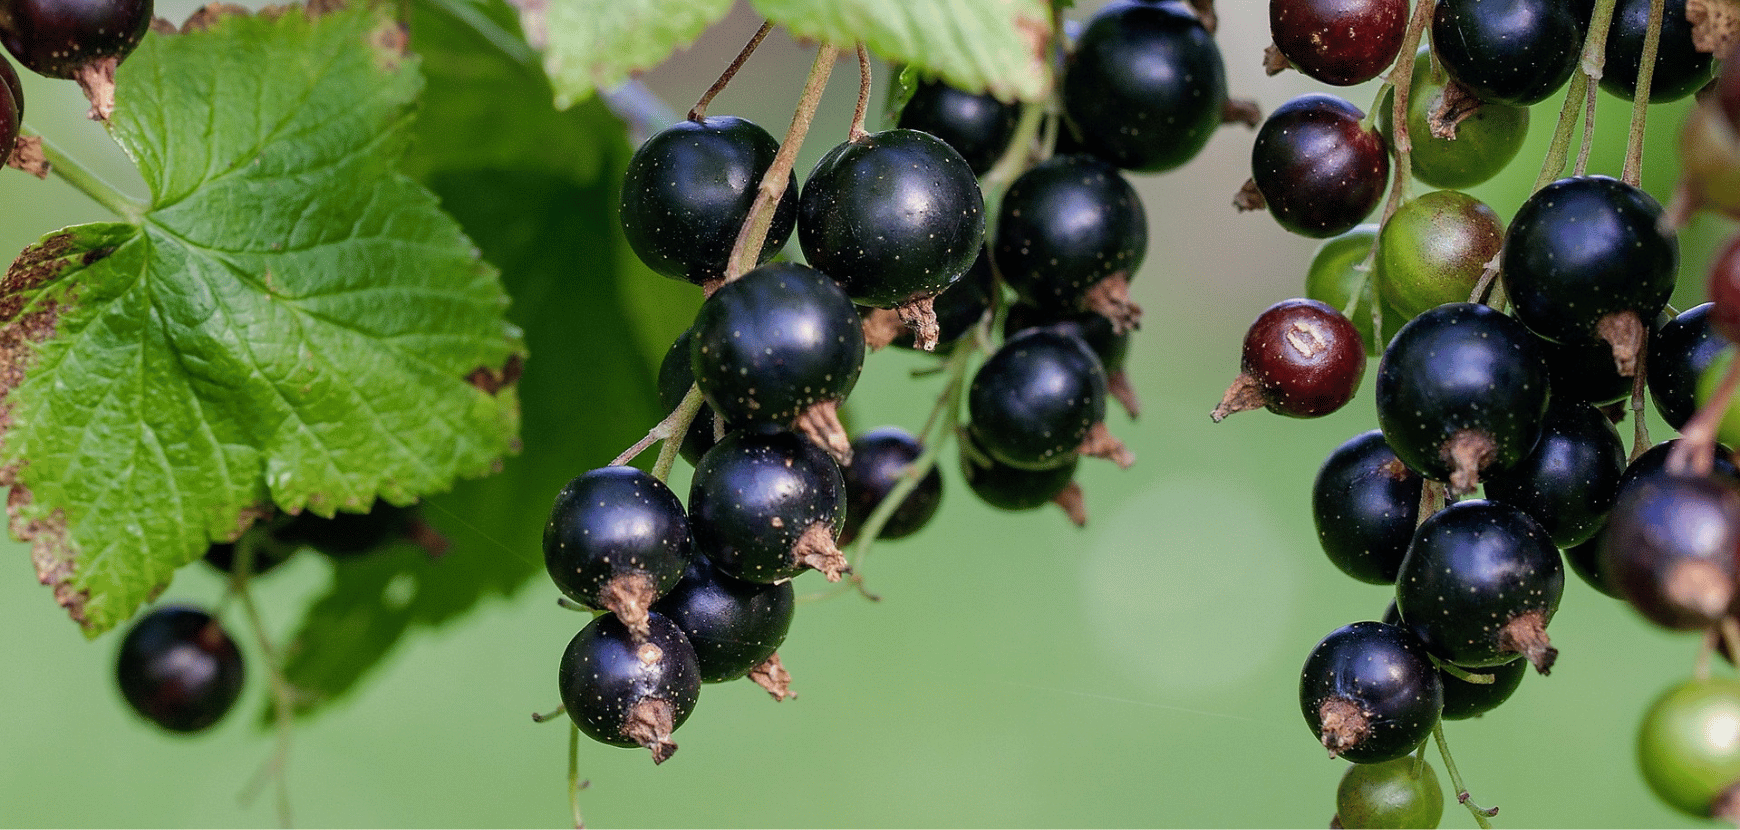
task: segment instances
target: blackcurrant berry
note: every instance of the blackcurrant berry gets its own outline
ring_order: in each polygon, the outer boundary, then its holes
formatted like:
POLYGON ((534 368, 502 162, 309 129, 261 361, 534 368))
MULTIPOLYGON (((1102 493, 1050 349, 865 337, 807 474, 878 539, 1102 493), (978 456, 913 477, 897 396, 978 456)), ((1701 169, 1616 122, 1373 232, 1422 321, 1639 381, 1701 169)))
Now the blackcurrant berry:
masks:
POLYGON ((1430 36, 1438 58, 1448 73, 1481 100, 1520 107, 1542 101, 1562 87, 1575 69, 1584 33, 1571 4, 1560 0, 1436 0, 1430 36))
POLYGON ((682 503, 665 483, 634 467, 616 466, 593 469, 573 479, 557 494, 542 539, 546 571, 562 593, 587 607, 614 612, 634 632, 645 635, 647 607, 677 584, 691 555, 692 541, 682 503))
MULTIPOLYGON (((1529 108, 1482 101, 1467 94, 1444 73, 1434 71, 1429 47, 1420 49, 1414 61, 1407 116, 1411 147, 1410 172, 1422 183, 1438 188, 1461 189, 1484 183, 1506 167, 1517 155, 1528 134, 1529 108)), ((1377 112, 1379 128, 1386 141, 1393 141, 1393 90, 1385 93, 1377 112)))
POLYGON ((1201 150, 1220 123, 1227 102, 1226 73, 1218 47, 1199 19, 1182 3, 1116 1, 1104 6, 1087 21, 1063 74, 1062 97, 1066 115, 1076 128, 1083 148, 1120 168, 1151 172, 1170 170, 1190 160, 1201 150))
POLYGON ((1638 764, 1644 778, 1658 798, 1677 810, 1699 818, 1717 817, 1732 822, 1740 812, 1735 784, 1740 783, 1740 740, 1735 740, 1736 724, 1740 722, 1740 680, 1728 677, 1709 677, 1684 681, 1663 692, 1644 713, 1637 739, 1638 764))
POLYGON ((1618 493, 1620 478, 1626 467, 1625 447, 1611 421, 1592 405, 1554 395, 1544 417, 1542 434, 1533 451, 1516 465, 1487 477, 1485 488, 1487 497, 1523 510, 1540 523, 1557 547, 1570 548, 1586 540, 1600 528, 1618 493))
POLYGON ((1139 414, 1140 402, 1125 370, 1132 333, 1129 329, 1120 330, 1114 322, 1100 313, 1064 311, 1018 301, 1008 307, 1004 320, 1004 335, 1005 339, 1031 328, 1047 327, 1080 338, 1098 357, 1107 376, 1108 394, 1119 402, 1133 419, 1139 414))
MULTIPOLYGON (((812 268, 792 263, 773 263, 759 267, 720 287, 697 313, 689 363, 707 402, 729 425, 791 427, 800 417, 833 407, 853 388, 862 366, 866 346, 855 306, 836 283, 812 268)), ((845 439, 832 418, 823 418, 833 422, 814 434, 826 439, 838 438, 838 453, 846 452, 845 439)))
POLYGON ((1312 510, 1319 541, 1332 563, 1353 578, 1373 584, 1393 584, 1416 527, 1423 480, 1400 461, 1384 441, 1380 431, 1374 430, 1355 436, 1336 449, 1322 464, 1313 483, 1312 510))
POLYGON ((1532 194, 1518 211, 1507 234, 1502 255, 1502 280, 1520 321, 1545 338, 1562 342, 1604 340, 1612 345, 1620 373, 1630 377, 1648 325, 1664 307, 1674 287, 1678 265, 1677 237, 1661 229, 1662 207, 1641 189, 1602 175, 1560 179, 1532 194))
MULTIPOLYGON (((804 184, 798 210, 798 238, 808 262, 840 284, 855 303, 883 308, 924 310, 920 317, 929 317, 929 301, 965 274, 980 250, 985 230, 984 202, 975 175, 961 155, 937 137, 911 129, 897 129, 869 135, 838 145, 819 160, 804 184)), ((935 338, 919 332, 920 346, 929 349, 935 338)))
MULTIPOLYGON (((647 266, 659 274, 701 285, 723 279, 730 255, 765 174, 778 151, 779 143, 758 124, 733 116, 709 116, 699 120, 684 120, 653 135, 634 153, 624 174, 621 201, 621 221, 630 246, 647 266)), ((782 248, 795 227, 799 191, 793 174, 776 208, 757 262, 766 261, 782 248)))
POLYGON ((698 698, 701 680, 694 648, 677 625, 662 615, 649 613, 647 635, 637 636, 614 614, 600 615, 579 632, 567 646, 559 666, 558 687, 565 709, 580 731, 599 742, 620 747, 642 746, 651 751, 655 765, 668 759, 678 748, 669 737, 689 717, 698 698))
POLYGON ((1393 63, 1402 45, 1409 8, 1408 0, 1269 0, 1270 29, 1276 48, 1294 68, 1321 82, 1338 86, 1358 84, 1376 77, 1393 63))
POLYGON ((19 79, 9 63, 4 58, 0 58, 0 80, 5 81, 0 86, 0 166, 4 165, 11 156, 22 123, 23 105, 23 95, 19 79))
POLYGON ((1351 764, 1337 787, 1337 826, 1353 830, 1357 828, 1436 828, 1443 814, 1443 793, 1435 771, 1429 762, 1408 756, 1385 762, 1369 764, 1351 764))
POLYGON ((1356 622, 1331 632, 1313 650, 1302 668, 1299 701, 1307 725, 1333 755, 1364 764, 1387 761, 1408 755, 1427 738, 1438 721, 1444 694, 1437 670, 1422 643, 1407 630, 1379 622, 1356 622))
POLYGON ((1338 311, 1316 300, 1287 299, 1270 306, 1249 327, 1243 343, 1240 371, 1211 415, 1217 423, 1232 413, 1264 407, 1278 414, 1303 418, 1324 416, 1337 410, 1351 400, 1363 377, 1367 357, 1357 328, 1338 311))
POLYGON ((1445 303, 1467 301, 1489 262, 1498 254, 1504 239, 1504 223, 1488 205, 1459 191, 1432 191, 1402 204, 1381 231, 1376 264, 1379 286, 1386 305, 1410 319, 1426 310, 1445 303))
POLYGON ((1389 445, 1410 468, 1433 480, 1448 480, 1457 494, 1472 493, 1483 470, 1509 468, 1529 453, 1538 439, 1548 398, 1547 370, 1533 335, 1513 319, 1481 304, 1451 303, 1424 312, 1402 328, 1386 350, 1377 370, 1375 394, 1379 424, 1389 445))
POLYGON ((1522 681, 1530 666, 1528 660, 1518 657, 1506 663, 1479 669, 1474 673, 1490 676, 1491 682, 1470 682, 1440 667, 1440 678, 1444 687, 1444 706, 1441 716, 1444 720, 1464 720, 1474 718, 1493 710, 1510 698, 1522 681))
POLYGON ((1389 172, 1387 143, 1365 120, 1365 114, 1343 98, 1321 93, 1311 93, 1294 98, 1274 110, 1260 127, 1252 151, 1252 181, 1276 221, 1288 231, 1314 238, 1325 238, 1344 233, 1362 222, 1383 196, 1389 172))
POLYGON ((1714 303, 1704 303, 1680 313, 1652 331, 1648 351, 1648 368, 1646 379, 1654 405, 1665 422, 1676 430, 1683 428, 1696 409, 1696 388, 1699 379, 1721 351, 1731 345, 1731 341, 1716 332, 1710 322, 1714 303))
POLYGON ((1015 132, 1019 118, 1019 106, 999 100, 989 93, 970 93, 933 78, 919 82, 899 115, 897 127, 930 133, 945 142, 959 153, 976 176, 989 171, 1006 150, 1015 132))
POLYGON ((1567 566, 1595 590, 1614 599, 1625 599, 1602 570, 1601 561, 1601 551, 1605 543, 1605 525, 1587 540, 1564 551, 1564 558, 1567 566))
MULTIPOLYGON (((1652 104, 1678 100, 1693 93, 1711 80, 1712 54, 1697 49, 1693 40, 1693 27, 1687 18, 1688 0, 1666 0, 1663 6, 1658 43, 1648 97, 1652 104)), ((1647 29, 1651 18, 1651 0, 1622 0, 1616 3, 1606 41, 1605 60, 1600 81, 1601 88, 1629 102, 1635 96, 1647 29)))
POLYGON ((1500 665, 1521 654, 1545 675, 1556 657, 1545 630, 1558 606, 1564 585, 1563 564, 1557 549, 1541 526, 1521 510, 1497 502, 1475 499, 1453 504, 1421 522, 1397 577, 1397 607, 1405 626, 1419 638, 1433 654, 1456 665, 1474 668, 1500 665))
POLYGON ((7 0, 0 4, 0 43, 22 64, 41 75, 65 79, 73 79, 81 68, 107 59, 122 60, 139 44, 150 24, 153 6, 151 0, 7 0))
POLYGON ((1740 342, 1740 235, 1736 235, 1729 242, 1713 263, 1707 285, 1712 307, 1709 313, 1709 324, 1718 335, 1732 342, 1740 342))
POLYGON ((1001 204, 993 252, 998 274, 1028 302, 1049 308, 1094 310, 1106 315, 1120 330, 1137 326, 1140 312, 1128 299, 1128 285, 1145 257, 1148 239, 1145 211, 1137 192, 1115 168, 1089 155, 1056 156, 1031 168, 1012 183, 1001 204))
POLYGON ((971 431, 978 443, 996 459, 1008 465, 1030 469, 1044 469, 1068 464, 1079 453, 1107 455, 1127 467, 1128 451, 1104 429, 1106 381, 1097 357, 1079 338, 1047 329, 1033 329, 1009 339, 978 368, 966 396, 971 431))
POLYGON ((1031 510, 1048 503, 1057 503, 1075 525, 1084 526, 1087 518, 1082 492, 1074 482, 1079 456, 1060 466, 1047 469, 1030 470, 1008 465, 998 461, 977 444, 970 431, 962 431, 960 456, 963 476, 969 488, 981 500, 995 508, 1011 511, 1031 510))
POLYGON ((652 606, 653 612, 668 618, 682 630, 695 652, 700 680, 705 683, 724 682, 742 677, 773 658, 775 652, 784 641, 795 612, 794 590, 790 582, 773 584, 748 582, 730 577, 713 566, 705 557, 692 557, 678 584, 652 606))
POLYGON ((204 611, 189 606, 162 606, 145 613, 128 631, 119 648, 116 675, 121 694, 138 713, 162 727, 175 732, 196 732, 212 726, 228 712, 240 694, 244 677, 244 661, 234 642, 214 618, 204 611))
POLYGON ((1644 617, 1663 627, 1680 631, 1708 628, 1729 612, 1735 598, 1737 570, 1735 551, 1740 549, 1740 489, 1723 476, 1684 476, 1663 472, 1628 481, 1607 520, 1600 562, 1602 573, 1644 617))
POLYGON ((690 523, 697 549, 728 575, 755 582, 770 583, 785 580, 813 567, 834 582, 848 570, 835 542, 845 515, 845 486, 839 467, 829 455, 807 439, 789 432, 762 433, 744 430, 729 434, 702 458, 693 475, 689 497, 690 523))
MULTIPOLYGON (((1537 337, 1536 342, 1548 368, 1549 384, 1555 399, 1561 398, 1584 401, 1600 407, 1620 402, 1632 394, 1635 378, 1621 375, 1614 359, 1612 346, 1603 340, 1557 342, 1537 337)), ((1653 350, 1650 355, 1649 374, 1652 378, 1656 369, 1653 350)))
MULTIPOLYGON (((853 462, 842 470, 846 489, 846 517, 841 536, 842 543, 850 541, 881 503, 907 473, 909 468, 923 453, 923 447, 913 435, 897 427, 882 427, 862 434, 852 442, 853 462)), ((876 538, 899 539, 913 534, 930 521, 940 504, 943 484, 940 471, 932 466, 893 511, 876 538)))

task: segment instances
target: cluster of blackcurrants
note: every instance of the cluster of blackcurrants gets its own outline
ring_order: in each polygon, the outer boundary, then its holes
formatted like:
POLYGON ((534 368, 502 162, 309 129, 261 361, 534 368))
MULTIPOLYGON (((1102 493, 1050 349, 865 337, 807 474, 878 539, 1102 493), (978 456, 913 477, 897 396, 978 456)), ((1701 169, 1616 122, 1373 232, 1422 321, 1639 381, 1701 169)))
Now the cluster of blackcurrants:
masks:
MULTIPOLYGON (((838 544, 861 533, 886 540, 914 533, 933 516, 942 494, 933 452, 904 430, 888 427, 848 440, 837 410, 856 382, 866 353, 889 344, 947 354, 960 372, 981 347, 990 351, 964 390, 965 420, 956 431, 965 481, 980 499, 1002 510, 1026 510, 1056 502, 1079 524, 1086 519, 1074 473, 1083 454, 1131 464, 1131 453, 1103 426, 1108 395, 1136 414, 1138 403, 1121 369, 1140 313, 1127 291, 1146 251, 1146 213, 1120 169, 1156 172, 1179 166, 1199 152, 1228 110, 1224 67, 1209 30, 1186 3, 1119 1, 1093 15, 1065 59, 1061 98, 1065 118, 1023 134, 1021 108, 933 81, 918 83, 894 129, 870 134, 860 128, 819 160, 799 191, 795 174, 776 187, 779 142, 743 118, 696 114, 648 139, 628 163, 620 216, 630 245, 653 271, 700 285, 709 297, 660 365, 660 401, 677 416, 687 403, 696 414, 679 447, 695 468, 686 506, 658 478, 625 465, 594 469, 576 478, 558 495, 543 540, 548 573, 569 599, 602 613, 571 641, 560 667, 563 707, 582 731, 605 744, 648 747, 660 762, 675 748, 669 735, 691 712, 700 684, 748 676, 782 699, 788 678, 775 653, 792 622, 792 577, 813 569, 838 582, 851 569, 838 544), (979 178, 995 169, 1014 173, 989 234, 979 178), (770 261, 795 231, 807 264, 770 261), (767 228, 756 257, 736 249, 749 244, 756 220, 767 228)), ((952 422, 960 408, 938 405, 952 422)))
MULTIPOLYGON (((1368 354, 1380 356, 1374 392, 1379 427, 1337 447, 1318 471, 1311 500, 1320 543, 1334 565, 1358 580, 1395 586, 1396 597, 1380 621, 1352 623, 1329 634, 1312 650, 1302 670, 1299 697, 1304 720, 1330 753, 1353 760, 1337 796, 1342 826, 1434 826, 1444 803, 1434 772, 1411 756, 1446 721, 1482 715, 1508 699, 1530 664, 1546 675, 1557 654, 1546 633, 1564 586, 1564 562, 1598 590, 1631 602, 1647 619, 1671 629, 1713 631, 1732 623, 1740 545, 1740 484, 1711 426, 1729 404, 1713 387, 1711 364, 1740 331, 1740 240, 1715 266, 1708 303, 1673 317, 1665 311, 1679 271, 1676 225, 1692 205, 1670 212, 1632 183, 1583 173, 1539 187, 1506 226, 1492 209, 1451 188, 1392 203, 1380 227, 1360 225, 1385 196, 1396 136, 1393 94, 1407 93, 1408 174, 1428 185, 1459 189, 1485 181, 1511 162, 1527 132, 1528 106, 1556 93, 1572 76, 1589 35, 1594 2, 1422 0, 1411 21, 1407 0, 1270 0, 1272 72, 1289 66, 1339 86, 1374 79, 1429 27, 1430 42, 1382 98, 1376 123, 1341 97, 1313 92, 1279 106, 1259 130, 1240 207, 1266 207, 1284 229, 1327 240, 1312 263, 1306 298, 1280 302, 1261 313, 1244 340, 1242 370, 1213 415, 1261 408, 1296 417, 1325 415, 1351 400, 1362 379, 1368 354), (1640 426, 1630 458, 1614 424, 1629 410, 1641 421, 1645 385, 1662 417, 1686 436, 1651 448, 1640 426)), ((1729 61, 1713 83, 1711 55, 1695 48, 1684 0, 1667 0, 1647 95, 1651 102, 1674 101, 1706 86, 1740 89, 1740 62, 1729 61)), ((1687 751, 1670 760, 1644 758, 1645 776, 1670 803, 1700 816, 1723 810, 1717 795, 1740 780, 1740 756, 1714 782, 1708 752, 1687 751), (1690 779, 1709 784, 1686 796, 1690 779)), ((1651 1, 1618 0, 1606 38, 1601 88, 1628 100, 1638 93, 1651 1)), ((1740 173, 1733 148, 1736 107, 1710 97, 1698 118, 1727 106, 1725 119, 1705 128, 1726 144, 1728 182, 1740 173)), ((1694 188, 1686 198, 1734 210, 1694 188)))
MULTIPOLYGON (((116 675, 123 697, 138 713, 164 729, 183 733, 200 732, 214 725, 233 707, 242 689, 245 676, 243 654, 218 619, 202 608, 181 604, 165 604, 149 610, 131 625, 119 648, 116 675)), ((434 556, 444 551, 446 542, 422 521, 417 507, 397 507, 378 500, 368 513, 338 513, 329 519, 306 513, 255 523, 236 542, 212 544, 203 560, 214 569, 229 576, 236 590, 246 590, 246 580, 271 572, 305 547, 335 559, 350 559, 376 551, 397 540, 409 540, 434 556)))
MULTIPOLYGON (((93 100, 93 117, 106 118, 113 105, 113 74, 116 66, 139 44, 152 20, 153 0, 5 0, 0 3, 0 44, 27 68, 45 77, 77 80, 93 100)), ((0 56, 0 166, 13 159, 22 121, 24 101, 20 80, 11 64, 0 56)))

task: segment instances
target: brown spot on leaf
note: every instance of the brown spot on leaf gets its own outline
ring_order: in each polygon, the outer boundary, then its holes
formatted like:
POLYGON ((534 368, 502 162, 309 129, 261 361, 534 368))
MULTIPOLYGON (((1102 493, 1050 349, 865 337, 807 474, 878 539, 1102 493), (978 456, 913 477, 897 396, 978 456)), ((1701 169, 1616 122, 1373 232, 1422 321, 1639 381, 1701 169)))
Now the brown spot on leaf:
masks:
POLYGON ((161 17, 153 17, 149 25, 149 30, 153 33, 162 36, 173 35, 178 33, 178 29, 173 23, 166 19, 161 17))
POLYGON ((395 71, 400 67, 409 47, 409 33, 407 28, 396 21, 388 20, 370 32, 369 41, 384 71, 395 71))
POLYGON ((1719 55, 1728 55, 1740 41, 1740 3, 1735 0, 1688 0, 1686 8, 1686 19, 1693 26, 1692 37, 1694 47, 1699 51, 1719 55))
POLYGON ((500 371, 485 367, 477 367, 466 377, 468 383, 490 395, 496 395, 501 389, 516 383, 523 373, 523 360, 518 354, 511 355, 500 371))

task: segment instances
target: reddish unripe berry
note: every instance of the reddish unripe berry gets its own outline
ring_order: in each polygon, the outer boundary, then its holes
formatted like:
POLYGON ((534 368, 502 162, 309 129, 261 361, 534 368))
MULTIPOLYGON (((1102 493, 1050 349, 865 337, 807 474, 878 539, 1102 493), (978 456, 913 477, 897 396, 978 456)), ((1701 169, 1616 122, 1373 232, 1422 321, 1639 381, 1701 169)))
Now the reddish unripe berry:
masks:
POLYGON ((1366 358, 1360 335, 1351 322, 1339 312, 1320 301, 1295 298, 1276 303, 1263 312, 1250 327, 1243 344, 1242 371, 1213 415, 1217 422, 1233 412, 1260 407, 1291 417, 1318 417, 1337 410, 1353 397, 1363 376, 1366 358))

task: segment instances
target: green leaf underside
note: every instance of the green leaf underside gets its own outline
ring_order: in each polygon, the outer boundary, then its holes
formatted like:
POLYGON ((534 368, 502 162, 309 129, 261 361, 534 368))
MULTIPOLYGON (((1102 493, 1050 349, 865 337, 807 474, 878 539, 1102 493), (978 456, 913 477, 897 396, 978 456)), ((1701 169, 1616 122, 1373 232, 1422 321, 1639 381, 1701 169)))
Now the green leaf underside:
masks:
POLYGON ((558 109, 566 107, 625 81, 634 73, 650 69, 663 62, 677 48, 692 43, 704 30, 728 14, 732 0, 516 0, 527 41, 544 53, 544 67, 551 81, 558 109))
POLYGON ((936 75, 952 85, 973 92, 988 91, 1004 100, 1039 101, 1051 92, 1052 74, 1046 54, 1052 31, 1050 10, 1044 0, 751 0, 757 11, 796 36, 846 46, 862 40, 871 52, 890 62, 907 64, 936 75))
POLYGON ((22 254, 0 289, 0 339, 17 369, 0 378, 6 417, 0 460, 15 487, 9 505, 15 534, 32 542, 38 573, 92 636, 123 620, 214 540, 231 539, 270 503, 288 511, 366 510, 378 495, 401 505, 491 469, 515 442, 519 409, 512 385, 500 388, 501 373, 521 351, 518 331, 504 320, 507 299, 497 278, 429 192, 396 171, 421 83, 415 62, 401 53, 398 27, 380 10, 351 9, 312 19, 295 9, 273 17, 229 16, 194 34, 150 35, 119 70, 112 135, 139 165, 152 197, 140 224, 90 224, 50 236, 22 254))
MULTIPOLYGON (((1052 74, 1046 48, 1052 34, 1052 17, 1046 0, 751 0, 757 12, 796 36, 849 47, 861 39, 872 52, 891 62, 909 64, 969 91, 988 91, 1006 100, 1041 101, 1051 90, 1052 74)), ((689 44, 730 10, 730 0, 515 0, 528 41, 542 52, 558 105, 564 107, 627 80, 632 73, 657 66, 677 48, 689 44)))
MULTIPOLYGON (((406 167, 427 181, 502 276, 514 300, 509 319, 523 328, 531 354, 517 388, 523 408, 523 452, 504 461, 502 471, 423 501, 422 517, 452 544, 437 561, 409 543, 335 563, 330 587, 310 605, 287 639, 286 676, 298 691, 298 713, 313 714, 353 690, 406 637, 469 612, 482 601, 527 587, 556 596, 543 574, 540 539, 553 496, 572 476, 605 463, 661 418, 652 381, 656 366, 675 334, 688 325, 701 298, 692 285, 654 275, 638 262, 617 230, 617 187, 630 150, 621 125, 597 100, 558 113, 550 108, 551 89, 536 66, 498 48, 491 23, 512 27, 514 15, 501 0, 443 0, 415 4, 411 30, 428 83, 406 167), (636 310, 649 296, 663 299, 636 310)), ((550 603, 551 620, 572 619, 576 630, 585 620, 550 603)), ((271 724, 269 705, 260 722, 271 724)))

